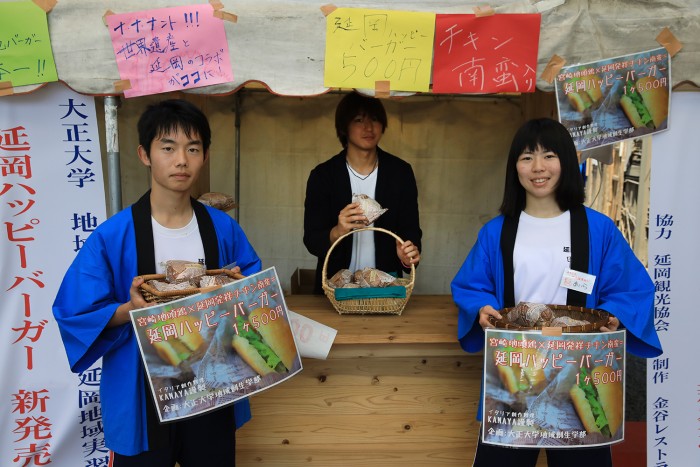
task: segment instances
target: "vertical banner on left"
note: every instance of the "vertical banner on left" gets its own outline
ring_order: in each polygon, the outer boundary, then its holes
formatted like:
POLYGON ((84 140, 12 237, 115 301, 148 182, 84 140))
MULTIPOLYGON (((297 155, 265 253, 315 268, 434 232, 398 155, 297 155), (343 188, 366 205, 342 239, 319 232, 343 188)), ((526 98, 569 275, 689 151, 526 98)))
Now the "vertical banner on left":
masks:
POLYGON ((51 84, 31 94, 2 97, 0 108, 0 210, 3 225, 0 243, 0 302, 3 306, 0 310, 0 374, 5 375, 0 381, 0 466, 69 466, 106 465, 107 451, 104 446, 100 407, 99 384, 101 368, 98 364, 81 375, 71 374, 58 330, 52 315, 51 306, 64 273, 88 236, 106 218, 103 176, 94 98, 77 94, 60 84, 51 84))

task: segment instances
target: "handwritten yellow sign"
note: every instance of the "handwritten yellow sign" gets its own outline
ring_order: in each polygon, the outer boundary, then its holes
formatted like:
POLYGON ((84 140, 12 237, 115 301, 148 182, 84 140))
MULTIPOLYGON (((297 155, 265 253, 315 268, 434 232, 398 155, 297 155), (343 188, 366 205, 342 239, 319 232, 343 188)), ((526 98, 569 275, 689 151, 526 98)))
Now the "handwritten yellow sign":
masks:
POLYGON ((390 90, 424 92, 429 91, 435 23, 435 13, 429 13, 346 8, 338 8, 326 17, 326 43, 324 85, 328 87, 362 88, 373 89, 377 81, 390 81, 390 90))
POLYGON ((46 12, 30 1, 22 2, 0 2, 0 82, 10 81, 15 86, 57 81, 57 74, 50 41, 46 12))

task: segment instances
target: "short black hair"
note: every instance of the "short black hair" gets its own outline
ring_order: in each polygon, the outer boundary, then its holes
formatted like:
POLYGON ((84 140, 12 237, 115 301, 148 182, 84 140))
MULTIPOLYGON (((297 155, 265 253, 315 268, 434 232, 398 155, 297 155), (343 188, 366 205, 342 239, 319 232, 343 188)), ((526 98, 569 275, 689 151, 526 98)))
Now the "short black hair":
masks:
POLYGON ((140 117, 137 126, 139 138, 139 143, 150 157, 150 147, 153 140, 165 134, 183 131, 188 138, 195 135, 202 140, 204 153, 206 153, 211 143, 211 129, 206 115, 195 105, 182 99, 171 99, 162 101, 149 105, 140 117))
POLYGON ((514 216, 525 209, 526 196, 525 191, 519 181, 516 166, 519 156, 526 150, 534 150, 538 147, 556 153, 559 159, 561 168, 559 181, 555 192, 556 200, 560 209, 565 211, 584 203, 585 197, 584 186, 579 164, 575 144, 568 130, 558 121, 548 118, 531 119, 521 126, 513 137, 506 168, 506 173, 503 200, 499 211, 505 216, 514 216))
POLYGON ((387 129, 387 116, 383 105, 380 99, 362 95, 356 92, 351 92, 343 97, 336 108, 335 119, 336 134, 342 146, 346 149, 348 142, 348 128, 353 119, 359 115, 365 115, 376 120, 382 124, 382 133, 387 129))

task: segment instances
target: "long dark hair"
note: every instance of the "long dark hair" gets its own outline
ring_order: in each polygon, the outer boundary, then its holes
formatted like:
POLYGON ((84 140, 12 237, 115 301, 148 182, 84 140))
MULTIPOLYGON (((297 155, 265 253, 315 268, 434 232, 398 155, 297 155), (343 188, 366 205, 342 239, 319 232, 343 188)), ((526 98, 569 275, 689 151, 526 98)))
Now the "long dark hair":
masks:
POLYGON ((514 216, 525 209, 526 193, 519 181, 516 166, 519 156, 526 150, 534 150, 539 147, 557 154, 561 167, 560 179, 555 191, 556 200, 560 209, 565 211, 583 203, 585 199, 583 180, 580 170, 576 149, 572 137, 566 128, 555 120, 547 118, 540 118, 531 120, 522 125, 514 136, 511 146, 507 163, 503 200, 499 210, 503 215, 514 216))

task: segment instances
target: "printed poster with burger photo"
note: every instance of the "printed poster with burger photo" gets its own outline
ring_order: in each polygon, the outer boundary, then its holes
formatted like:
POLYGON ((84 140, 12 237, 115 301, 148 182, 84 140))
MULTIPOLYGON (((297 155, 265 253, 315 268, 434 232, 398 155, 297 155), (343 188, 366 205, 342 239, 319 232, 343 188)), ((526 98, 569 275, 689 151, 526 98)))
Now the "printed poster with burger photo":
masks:
POLYGON ((564 333, 559 336, 542 335, 541 331, 516 331, 487 329, 484 366, 482 441, 488 444, 516 447, 578 448, 609 445, 624 441, 625 330, 607 333, 564 333))
POLYGON ((584 64, 562 67, 554 82, 560 122, 569 130, 579 151, 610 144, 627 139, 640 137, 669 129, 669 121, 671 70, 669 54, 663 47, 643 52, 584 64))
POLYGON ((302 366, 290 324, 288 312, 275 269, 268 269, 213 290, 155 306, 132 311, 131 316, 160 420, 166 422, 193 416, 219 408, 283 382, 301 371, 302 366))

